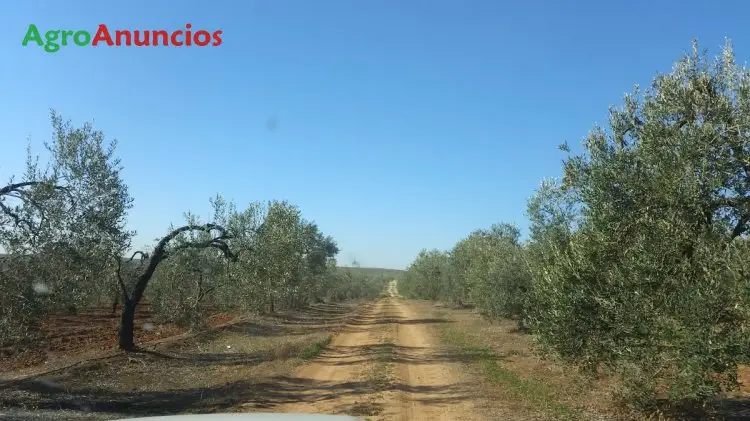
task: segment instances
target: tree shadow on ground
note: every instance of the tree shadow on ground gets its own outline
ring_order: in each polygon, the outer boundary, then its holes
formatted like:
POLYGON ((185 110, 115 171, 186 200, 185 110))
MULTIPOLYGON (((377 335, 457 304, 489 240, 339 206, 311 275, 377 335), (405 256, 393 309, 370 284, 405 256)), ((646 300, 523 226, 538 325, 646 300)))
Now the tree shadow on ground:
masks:
POLYGON ((248 322, 239 323, 227 326, 221 329, 222 332, 237 333, 245 336, 258 337, 268 337, 287 336, 294 333, 293 329, 282 325, 263 324, 248 322))
MULTIPOLYGON (((207 329, 195 333, 191 343, 187 343, 188 346, 193 342, 204 342, 216 339, 227 333, 231 333, 249 337, 269 337, 292 336, 302 334, 297 330, 293 329, 292 327, 281 324, 263 323, 259 323, 251 321, 244 321, 212 329, 207 329)), ((186 343, 178 341, 165 347, 168 349, 179 349, 187 345, 186 343)))
POLYGON ((343 332, 361 332, 366 331, 369 326, 390 325, 388 324, 399 325, 422 325, 443 324, 454 323, 453 321, 443 318, 421 318, 409 319, 398 315, 398 308, 391 305, 384 305, 378 315, 369 312, 365 312, 354 316, 350 318, 342 329, 343 332))
POLYGON ((301 325, 343 324, 348 320, 354 308, 353 306, 341 304, 315 304, 307 308, 300 310, 287 310, 281 311, 268 316, 284 324, 301 325))
POLYGON ((665 399, 661 399, 656 402, 656 407, 663 418, 673 420, 697 421, 702 420, 743 421, 750 421, 750 399, 744 398, 723 398, 716 399, 705 404, 693 400, 672 401, 665 399))
POLYGON ((347 322, 348 325, 359 326, 393 324, 410 325, 425 324, 452 323, 452 321, 444 318, 413 318, 415 319, 406 318, 400 315, 400 307, 391 303, 385 303, 380 308, 379 313, 367 312, 362 312, 351 317, 347 322))
POLYGON ((280 359, 278 354, 272 351, 242 352, 211 353, 203 352, 165 352, 143 349, 133 351, 133 355, 141 354, 150 357, 152 363, 159 363, 159 360, 169 360, 178 361, 182 364, 187 364, 195 366, 213 365, 220 366, 243 365, 255 365, 264 362, 276 360, 280 359))
POLYGON ((241 408, 270 409, 283 404, 305 402, 309 403, 340 399, 345 396, 359 396, 383 390, 391 390, 411 393, 419 401, 432 405, 450 405, 471 397, 467 385, 427 386, 410 386, 398 383, 383 388, 366 381, 330 382, 279 376, 268 378, 258 382, 242 381, 214 387, 160 391, 143 391, 123 392, 92 388, 69 389, 54 386, 33 380, 28 380, 9 387, 0 387, 0 407, 9 409, 70 410, 91 413, 118 413, 133 416, 165 415, 188 412, 193 413, 225 412, 241 408))
POLYGON ((406 319, 398 316, 372 317, 362 316, 360 317, 356 317, 349 321, 348 324, 359 326, 393 324, 407 325, 428 324, 434 324, 453 323, 452 321, 438 318, 406 319))
MULTIPOLYGON (((731 399, 725 399, 714 402, 713 404, 709 406, 714 413, 719 414, 724 421, 746 421, 750 420, 750 399, 746 398, 735 398, 731 399)), ((692 418, 696 420, 700 418, 692 418)))
POLYGON ((485 352, 453 352, 449 350, 438 350, 428 347, 422 347, 404 346, 392 344, 375 344, 373 345, 349 346, 329 346, 318 358, 315 363, 323 365, 343 366, 360 364, 372 360, 413 365, 453 363, 468 363, 480 361, 494 361, 498 362, 505 361, 504 357, 485 352))

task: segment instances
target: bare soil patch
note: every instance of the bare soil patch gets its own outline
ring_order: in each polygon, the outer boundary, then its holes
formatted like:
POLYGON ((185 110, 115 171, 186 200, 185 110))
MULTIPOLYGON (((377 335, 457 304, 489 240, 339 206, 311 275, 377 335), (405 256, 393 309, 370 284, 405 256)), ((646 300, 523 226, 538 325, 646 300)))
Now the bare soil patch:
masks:
POLYGON ((246 317, 222 326, 144 346, 140 353, 116 354, 84 362, 74 367, 0 383, 0 417, 18 420, 103 419, 187 413, 246 412, 292 412, 354 415, 370 421, 537 420, 600 420, 623 419, 613 408, 610 396, 612 385, 605 381, 591 381, 539 358, 532 350, 530 336, 517 331, 513 322, 489 323, 471 311, 435 307, 434 303, 401 299, 393 288, 378 301, 316 305, 304 311, 280 313, 272 317, 246 317))
MULTIPOLYGON (((31 367, 61 359, 84 352, 107 351, 116 348, 116 334, 120 316, 120 311, 112 312, 112 308, 98 307, 83 310, 74 315, 59 313, 48 315, 40 324, 39 329, 34 339, 27 342, 0 348, 0 372, 31 367)), ((160 323, 156 320, 147 303, 139 306, 136 316, 137 338, 139 342, 148 342, 182 333, 185 331, 175 325, 160 323)), ((218 319, 226 319, 226 315, 217 315, 218 319)))
POLYGON ((247 409, 238 405, 252 401, 257 411, 274 407, 288 401, 296 401, 301 390, 307 389, 308 385, 293 378, 294 367, 319 353, 331 340, 331 333, 341 328, 355 312, 368 306, 353 302, 340 304, 321 304, 300 312, 284 312, 271 317, 251 317, 217 328, 143 347, 142 352, 126 354, 121 353, 84 361, 72 367, 37 375, 0 381, 0 419, 108 419, 138 416, 189 413, 229 412, 247 409))
POLYGON ((411 421, 464 420, 491 420, 475 410, 476 392, 471 379, 462 373, 463 359, 445 350, 429 326, 446 321, 430 317, 428 313, 412 308, 413 303, 397 297, 393 283, 388 294, 372 308, 355 316, 334 340, 329 348, 316 359, 298 369, 294 375, 294 382, 308 385, 300 394, 298 400, 278 407, 273 411, 350 415, 373 421, 407 420, 411 421))
POLYGON ((665 410, 656 414, 639 414, 630 412, 618 406, 612 396, 618 386, 616 379, 610 378, 589 379, 576 371, 540 357, 534 350, 531 336, 518 330, 515 322, 508 320, 493 322, 484 319, 471 309, 457 309, 426 301, 415 301, 413 308, 424 314, 431 314, 433 318, 444 319, 446 323, 432 325, 439 333, 444 342, 462 350, 461 355, 474 355, 471 367, 481 385, 478 389, 486 404, 482 410, 491 419, 551 420, 555 419, 592 420, 750 420, 750 369, 742 365, 739 370, 740 389, 726 397, 716 400, 700 411, 686 411, 678 405, 665 405, 665 410))
POLYGON ((592 381, 572 370, 563 368, 553 362, 542 359, 534 352, 530 336, 518 330, 515 322, 508 320, 489 322, 470 309, 456 309, 421 300, 415 306, 436 318, 442 318, 447 322, 435 327, 444 343, 459 351, 461 355, 470 360, 469 367, 481 384, 479 395, 483 401, 483 410, 490 419, 535 420, 609 420, 617 418, 617 414, 612 410, 611 385, 605 380, 592 381))

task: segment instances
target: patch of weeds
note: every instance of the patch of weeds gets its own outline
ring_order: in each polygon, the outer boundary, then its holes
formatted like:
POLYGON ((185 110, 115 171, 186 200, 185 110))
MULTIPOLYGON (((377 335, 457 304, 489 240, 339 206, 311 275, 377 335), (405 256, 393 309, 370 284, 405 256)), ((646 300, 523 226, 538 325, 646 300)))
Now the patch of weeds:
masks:
POLYGON ((518 400, 531 407, 544 410, 558 420, 576 420, 581 418, 581 414, 576 410, 563 403, 557 402, 553 388, 537 380, 521 377, 504 368, 490 346, 478 345, 476 338, 469 334, 450 327, 440 326, 439 328, 441 338, 444 343, 451 345, 485 375, 488 380, 495 384, 500 386, 518 400))
POLYGON ((523 356, 523 354, 521 351, 515 350, 510 350, 505 353, 506 356, 523 356))
POLYGON ((433 312, 435 318, 441 319, 449 317, 448 316, 448 312, 444 310, 437 310, 433 312))
POLYGON ((349 408, 346 412, 347 414, 360 417, 363 416, 375 416, 381 414, 383 409, 382 404, 375 402, 357 402, 349 408))
MULTIPOLYGON (((374 348, 372 357, 364 369, 363 376, 372 392, 367 395, 366 402, 359 402, 361 411, 353 411, 349 412, 350 415, 359 416, 375 416, 380 415, 383 409, 382 402, 386 400, 385 395, 392 386, 394 366, 393 359, 394 361, 395 344, 392 338, 395 333, 395 327, 390 325, 390 328, 383 329, 380 333, 379 344, 374 348)), ((364 419, 373 420, 369 417, 364 419)))
POLYGON ((299 354, 299 358, 306 360, 311 359, 321 354, 326 347, 330 344, 332 340, 332 334, 327 334, 322 338, 314 341, 300 350, 299 354))
POLYGON ((372 362, 369 367, 367 375, 368 381, 372 384, 375 391, 378 392, 386 390, 390 385, 394 364, 393 364, 395 344, 390 340, 386 340, 376 348, 375 355, 372 362))

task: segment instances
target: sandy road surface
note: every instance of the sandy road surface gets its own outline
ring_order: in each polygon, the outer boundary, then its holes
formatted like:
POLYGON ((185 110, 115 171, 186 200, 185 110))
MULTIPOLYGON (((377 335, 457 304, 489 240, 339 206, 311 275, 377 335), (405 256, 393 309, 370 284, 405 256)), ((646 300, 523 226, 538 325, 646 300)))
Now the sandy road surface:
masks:
POLYGON ((427 331, 425 324, 437 322, 429 319, 421 319, 408 304, 400 301, 397 307, 401 314, 401 319, 397 324, 397 342, 402 354, 409 357, 398 365, 399 380, 408 385, 403 400, 402 420, 424 420, 441 421, 478 419, 473 412, 473 402, 469 394, 469 389, 462 384, 465 380, 461 377, 459 364, 450 362, 450 356, 442 354, 438 351, 439 341, 427 331))
POLYGON ((390 296, 363 310, 331 344, 320 357, 298 369, 294 381, 307 386, 294 401, 274 408, 275 412, 346 414, 369 420, 388 421, 393 420, 404 421, 481 420, 474 410, 469 389, 465 384, 466 378, 462 376, 459 364, 440 350, 438 340, 428 326, 441 321, 421 318, 412 303, 397 296, 395 281, 389 287, 390 296))

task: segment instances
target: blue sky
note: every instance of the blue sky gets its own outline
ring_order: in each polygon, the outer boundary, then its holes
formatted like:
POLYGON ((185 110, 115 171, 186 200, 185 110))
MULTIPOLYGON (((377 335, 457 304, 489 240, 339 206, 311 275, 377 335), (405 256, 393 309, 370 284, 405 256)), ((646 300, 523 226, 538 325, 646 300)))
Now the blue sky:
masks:
POLYGON ((140 233, 135 245, 147 245, 188 210, 207 215, 209 198, 218 192, 242 205, 256 200, 285 199, 299 205, 304 215, 337 239, 341 248, 340 264, 357 259, 363 266, 404 268, 422 247, 446 249, 474 229, 505 220, 526 229, 525 204, 543 176, 559 176, 562 156, 556 146, 567 139, 578 151, 581 140, 596 122, 605 123, 608 105, 618 104, 635 83, 647 85, 657 71, 667 71, 695 37, 714 53, 727 37, 732 38, 739 63, 745 62, 750 52, 749 5, 744 2, 703 2, 690 5, 680 1, 580 2, 524 1, 268 0, 239 2, 69 1, 7 2, 0 7, 0 130, 0 181, 22 170, 27 137, 38 150, 51 134, 48 111, 51 106, 77 124, 90 120, 109 137, 118 139, 125 177, 136 201, 128 221, 140 233), (30 23, 41 29, 95 30, 101 22, 113 29, 181 29, 189 22, 195 29, 222 30, 224 42, 219 48, 85 48, 69 46, 53 54, 20 44, 30 23), (267 129, 270 118, 279 122, 275 131, 267 129))

